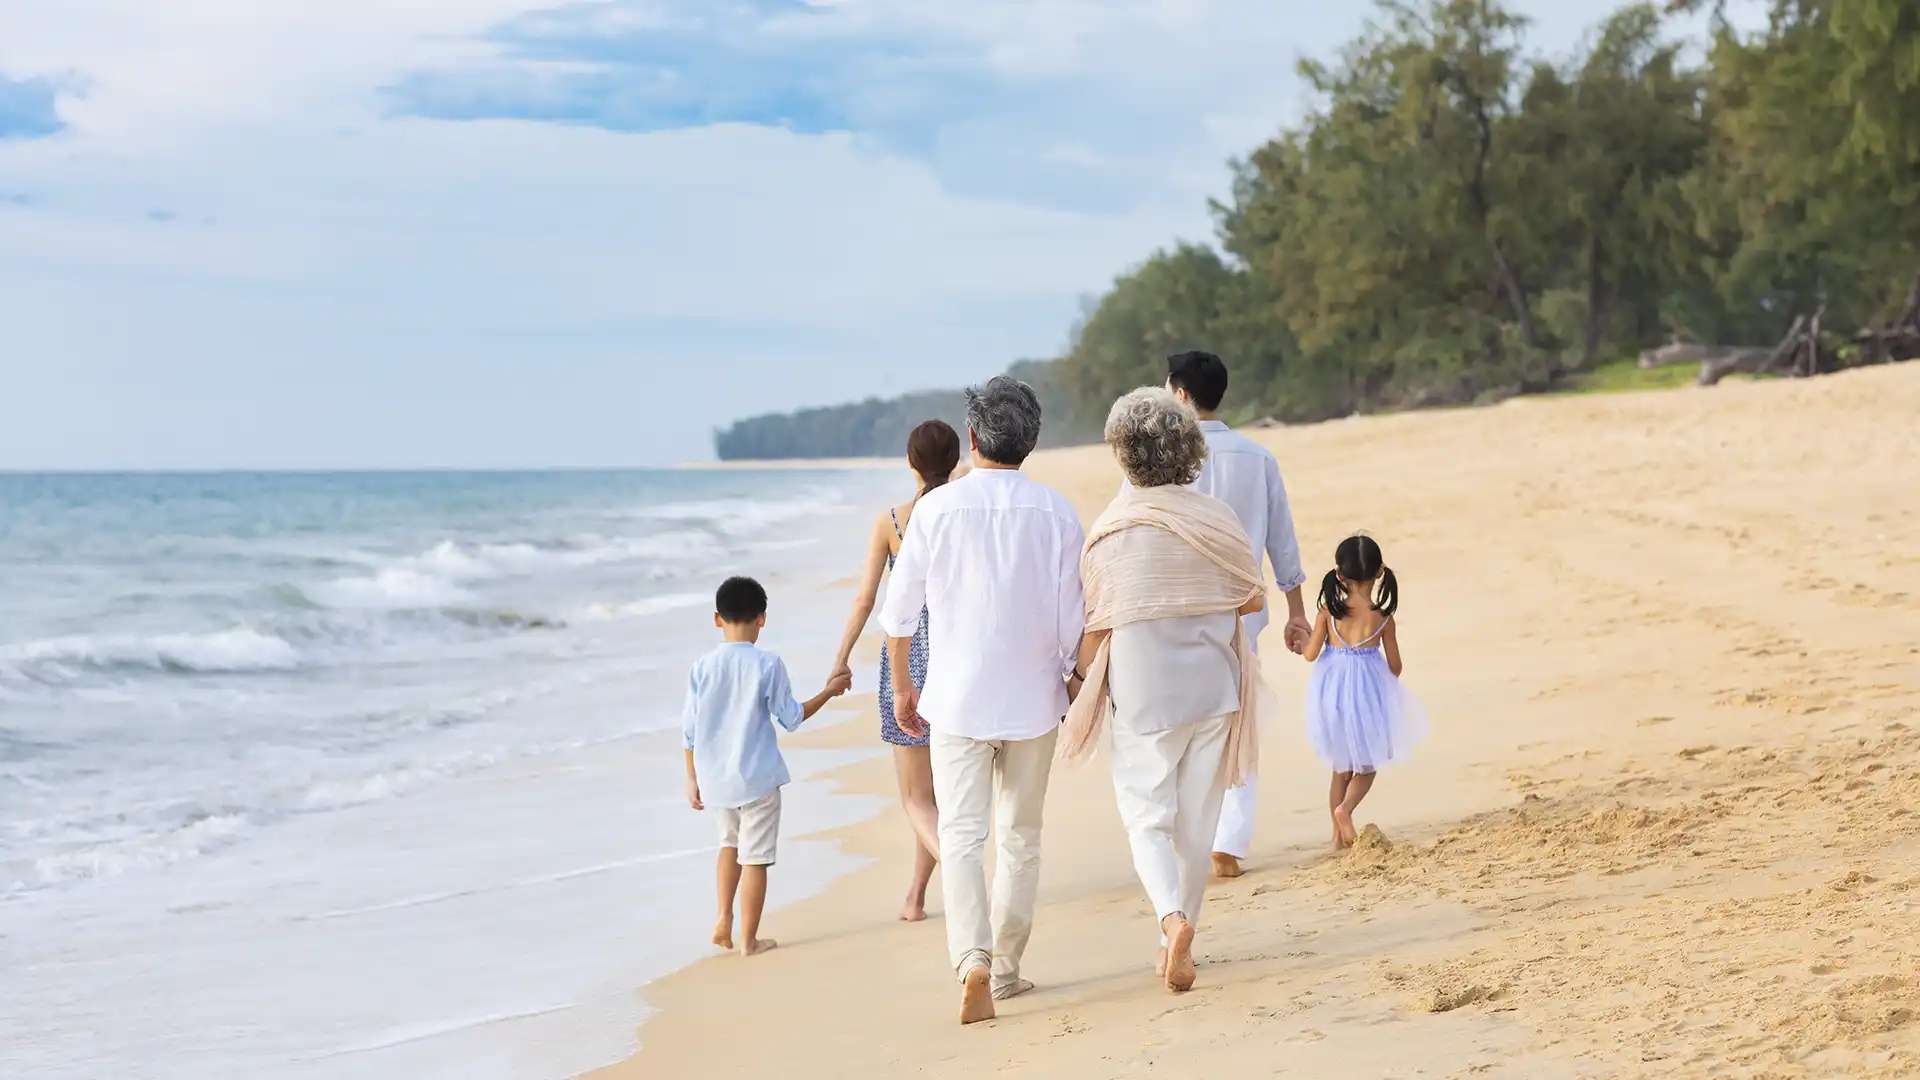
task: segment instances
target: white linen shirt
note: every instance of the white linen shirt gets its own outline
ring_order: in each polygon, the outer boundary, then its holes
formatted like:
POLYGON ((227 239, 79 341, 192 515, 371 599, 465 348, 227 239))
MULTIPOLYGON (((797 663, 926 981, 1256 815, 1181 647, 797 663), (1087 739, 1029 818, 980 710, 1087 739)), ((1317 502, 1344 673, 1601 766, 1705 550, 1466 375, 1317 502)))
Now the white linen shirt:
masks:
MULTIPOLYGON (((1208 446, 1208 456, 1194 489, 1225 502, 1233 510, 1250 539, 1256 564, 1271 566, 1276 583, 1283 592, 1303 585, 1306 580, 1289 503, 1277 461, 1268 450, 1218 420, 1202 420, 1199 424, 1208 446)), ((1245 630, 1254 644, 1269 621, 1269 608, 1243 617, 1245 630)))
POLYGON ((892 638, 909 638, 918 627, 922 606, 928 611, 928 673, 917 706, 922 719, 941 732, 975 740, 1027 740, 1044 736, 1060 724, 1068 706, 1065 679, 1076 667, 1085 614, 1079 567, 1085 532, 1066 498, 1013 469, 976 469, 922 496, 912 513, 880 612, 880 627, 892 638))

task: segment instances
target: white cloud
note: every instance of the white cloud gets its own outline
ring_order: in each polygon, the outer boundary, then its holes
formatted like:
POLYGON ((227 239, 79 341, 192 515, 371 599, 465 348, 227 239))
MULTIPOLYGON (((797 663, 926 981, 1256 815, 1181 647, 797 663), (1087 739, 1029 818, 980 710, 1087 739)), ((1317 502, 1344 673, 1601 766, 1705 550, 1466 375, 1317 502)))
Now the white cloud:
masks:
MULTIPOLYGON (((868 133, 808 135, 737 125, 643 134, 509 121, 455 123, 387 116, 380 92, 410 74, 501 59, 485 32, 534 8, 523 0, 199 0, 195 2, 12 0, 0 14, 0 71, 16 77, 76 72, 88 89, 59 102, 67 133, 0 145, 0 194, 30 196, 31 206, 0 200, 0 373, 15 391, 0 397, 0 466, 628 462, 697 456, 708 428, 744 411, 962 381, 1059 346, 1081 295, 1173 238, 1206 238, 1205 195, 1225 188, 1224 157, 1248 150, 1300 101, 1292 64, 1301 53, 1324 54, 1358 26, 1354 7, 1301 0, 842 0, 831 31, 971 65, 998 88, 990 109, 929 100, 900 122, 922 125, 923 147, 868 133), (672 414, 622 428, 589 423, 638 384, 685 400, 672 414)), ((674 18, 678 7, 624 3, 589 7, 599 33, 628 33, 674 18)), ((1538 1, 1564 44, 1611 3, 1538 1)), ((782 33, 824 32, 797 3, 782 33)))

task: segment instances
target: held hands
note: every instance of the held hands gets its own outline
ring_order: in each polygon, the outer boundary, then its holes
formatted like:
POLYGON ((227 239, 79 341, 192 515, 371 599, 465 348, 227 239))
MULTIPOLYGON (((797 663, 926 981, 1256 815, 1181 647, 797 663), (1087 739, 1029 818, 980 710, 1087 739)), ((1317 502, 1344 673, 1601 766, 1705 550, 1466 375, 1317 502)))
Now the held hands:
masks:
POLYGON ((851 672, 843 669, 836 669, 828 678, 825 688, 826 695, 830 697, 840 697, 850 690, 852 679, 851 672))
POLYGON ((1303 654, 1312 634, 1312 626, 1303 615, 1289 617, 1285 626, 1283 634, 1286 647, 1296 655, 1303 654))

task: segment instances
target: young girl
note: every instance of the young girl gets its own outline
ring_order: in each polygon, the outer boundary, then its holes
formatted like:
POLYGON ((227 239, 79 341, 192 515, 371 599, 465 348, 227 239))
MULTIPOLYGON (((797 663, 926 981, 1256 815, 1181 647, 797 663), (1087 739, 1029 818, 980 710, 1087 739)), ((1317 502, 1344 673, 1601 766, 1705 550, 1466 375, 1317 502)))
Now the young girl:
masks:
POLYGON ((1323 578, 1317 620, 1303 656, 1315 664, 1305 702, 1308 733, 1318 756, 1333 770, 1329 799, 1335 849, 1345 849, 1358 837, 1351 816, 1372 786, 1377 768, 1405 760, 1413 743, 1425 734, 1426 722, 1419 705, 1398 681, 1403 667, 1393 619, 1398 601, 1397 581, 1378 544, 1370 537, 1358 534, 1342 542, 1336 550, 1335 567, 1323 578))

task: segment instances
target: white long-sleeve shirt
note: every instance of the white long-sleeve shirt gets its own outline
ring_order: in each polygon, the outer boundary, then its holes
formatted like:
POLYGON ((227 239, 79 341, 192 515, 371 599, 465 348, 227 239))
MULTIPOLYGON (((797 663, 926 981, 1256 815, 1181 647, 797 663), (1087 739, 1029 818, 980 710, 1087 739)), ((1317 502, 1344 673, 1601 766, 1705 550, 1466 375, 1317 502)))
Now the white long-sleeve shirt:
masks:
MULTIPOLYGON (((1301 586, 1306 582, 1289 502, 1277 461, 1268 450, 1218 420, 1203 420, 1199 422, 1210 453, 1193 488, 1229 504, 1249 537, 1257 564, 1270 565, 1276 583, 1283 592, 1301 586)), ((1268 608, 1244 617, 1245 632, 1255 641, 1270 619, 1268 608)))
POLYGON ((889 637, 905 638, 915 633, 923 606, 928 610, 928 674, 919 699, 919 715, 942 732, 978 740, 1025 740, 1043 736, 1059 724, 1068 707, 1065 678, 1075 668, 1085 617, 1079 567, 1085 532, 1067 499, 1016 470, 977 469, 925 495, 914 508, 880 611, 880 626, 889 637))

